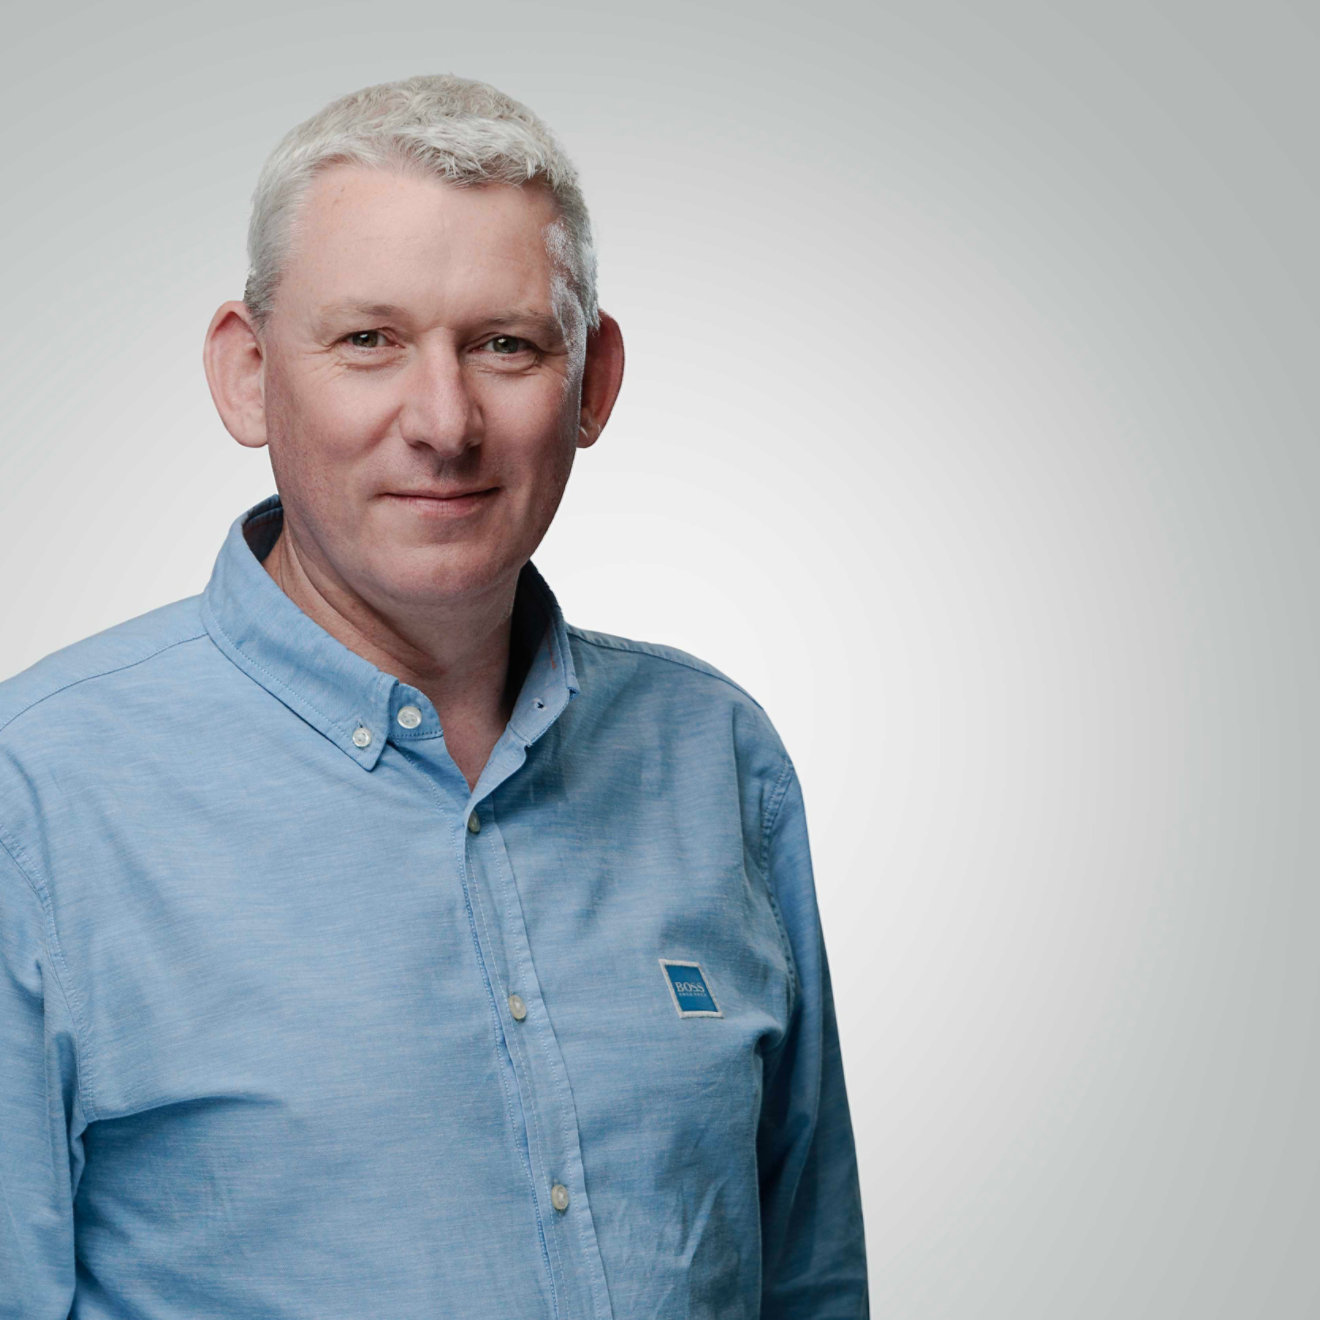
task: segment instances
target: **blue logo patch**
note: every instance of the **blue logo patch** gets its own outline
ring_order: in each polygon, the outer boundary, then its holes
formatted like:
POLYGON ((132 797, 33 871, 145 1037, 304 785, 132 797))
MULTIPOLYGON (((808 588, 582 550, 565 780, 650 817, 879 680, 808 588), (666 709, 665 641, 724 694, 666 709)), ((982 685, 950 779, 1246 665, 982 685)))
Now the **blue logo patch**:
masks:
POLYGON ((679 1017, 723 1017, 709 987, 701 967, 698 963, 677 961, 660 958, 660 962, 679 1017))

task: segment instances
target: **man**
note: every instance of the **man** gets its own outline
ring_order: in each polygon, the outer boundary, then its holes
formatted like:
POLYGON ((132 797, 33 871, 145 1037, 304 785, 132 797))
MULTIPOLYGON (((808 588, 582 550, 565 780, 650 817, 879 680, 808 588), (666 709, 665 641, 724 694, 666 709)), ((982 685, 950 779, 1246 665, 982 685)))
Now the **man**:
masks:
POLYGON ((278 492, 235 519, 205 590, 58 651, 0 686, 0 1316, 141 1318, 334 1317, 852 1317, 868 1313, 856 1163, 799 784, 774 727, 746 692, 690 654, 569 626, 530 559, 557 509, 576 452, 599 438, 623 379, 620 327, 597 307, 589 224, 573 170, 540 120, 490 87, 454 77, 419 77, 346 96, 291 132, 267 162, 254 199, 247 297, 219 308, 205 337, 205 371, 223 423, 242 445, 268 446, 278 492))

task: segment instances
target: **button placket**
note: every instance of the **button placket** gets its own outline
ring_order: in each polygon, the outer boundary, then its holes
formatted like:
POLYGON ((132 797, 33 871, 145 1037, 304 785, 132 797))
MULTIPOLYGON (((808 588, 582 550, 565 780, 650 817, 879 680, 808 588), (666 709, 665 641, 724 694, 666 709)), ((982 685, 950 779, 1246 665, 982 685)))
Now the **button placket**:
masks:
MULTIPOLYGON (((506 993, 506 1004, 515 1022, 526 1024, 504 1031, 504 1057, 518 1092, 527 1156, 542 1191, 537 1194, 538 1218, 548 1209, 556 1211, 546 1229, 562 1225, 562 1231, 569 1231, 570 1223, 555 1204, 554 1175, 564 1168, 563 1126, 558 1113, 557 1087, 547 1091, 545 1046, 536 1042, 535 1031, 544 1028, 544 1019, 527 1020, 526 1002, 514 992, 506 993), (516 1016, 514 997, 523 1005, 523 1018, 516 1016)), ((535 981, 525 960, 525 933, 522 929, 520 905, 511 908, 505 882, 510 870, 498 824, 493 813, 485 818, 489 831, 480 847, 464 847, 465 862, 478 937, 494 984, 506 989, 510 983, 535 981)), ((572 1247, 556 1233, 548 1233, 547 1240, 556 1286, 567 1289, 570 1296, 582 1289, 591 1293, 591 1279, 583 1277, 583 1266, 572 1247)))
MULTIPOLYGON (((505 1032, 506 1045, 523 1099, 530 1152, 543 1176, 571 1177, 576 1185, 583 1177, 578 1118, 561 1051, 551 1022, 544 1013, 525 1020, 516 1031, 505 1032)), ((540 993, 523 906, 500 826, 492 816, 487 822, 492 831, 490 846, 480 848, 482 879, 490 900, 490 914, 498 919, 504 955, 504 970, 509 979, 532 992, 540 993)), ((566 1182, 552 1182, 548 1197, 563 1235, 559 1261, 569 1288, 593 1299, 592 1315, 608 1315, 608 1294, 590 1204, 584 1199, 571 1217, 565 1213, 571 1198, 566 1182)))

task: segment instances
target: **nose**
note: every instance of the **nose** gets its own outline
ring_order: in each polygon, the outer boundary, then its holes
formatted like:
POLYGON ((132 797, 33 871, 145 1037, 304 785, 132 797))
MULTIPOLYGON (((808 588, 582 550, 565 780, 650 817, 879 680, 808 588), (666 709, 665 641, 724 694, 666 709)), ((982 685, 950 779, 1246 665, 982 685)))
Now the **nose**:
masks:
POLYGON ((400 411, 400 427, 403 438, 410 444, 428 447, 443 458, 456 458, 481 441, 483 424, 480 408, 454 348, 442 345, 430 345, 424 350, 419 350, 404 369, 401 380, 403 394, 400 411))

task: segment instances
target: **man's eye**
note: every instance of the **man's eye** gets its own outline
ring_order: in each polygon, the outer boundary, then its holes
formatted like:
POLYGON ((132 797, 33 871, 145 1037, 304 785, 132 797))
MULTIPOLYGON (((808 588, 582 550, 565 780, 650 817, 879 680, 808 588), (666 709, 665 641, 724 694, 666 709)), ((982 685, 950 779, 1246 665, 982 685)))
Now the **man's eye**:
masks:
POLYGON ((382 331, 373 329, 364 331, 352 332, 344 337, 341 342, 348 342, 352 347, 368 349, 381 346, 377 344, 356 342, 364 338, 379 337, 383 335, 382 331))
POLYGON ((499 335, 485 341, 487 345, 496 345, 494 350, 495 354, 510 356, 531 348, 530 341, 509 335, 499 335))

